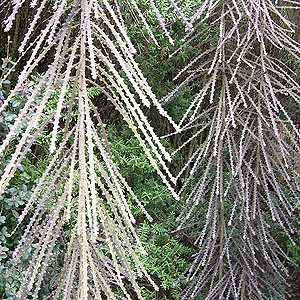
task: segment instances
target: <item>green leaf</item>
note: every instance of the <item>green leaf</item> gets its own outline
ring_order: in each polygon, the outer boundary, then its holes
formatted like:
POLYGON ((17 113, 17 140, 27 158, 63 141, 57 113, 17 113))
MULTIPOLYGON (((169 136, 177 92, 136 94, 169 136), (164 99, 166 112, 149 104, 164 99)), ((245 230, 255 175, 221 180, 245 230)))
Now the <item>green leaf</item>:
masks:
POLYGON ((11 188, 8 190, 11 195, 17 195, 18 191, 16 188, 11 188))
POLYGON ((10 121, 14 120, 17 116, 17 115, 9 111, 5 112, 3 112, 3 115, 6 121, 10 121))
POLYGON ((14 210, 12 210, 12 213, 15 218, 18 218, 19 216, 18 212, 14 210))
POLYGON ((19 106, 21 102, 21 100, 13 98, 11 100, 12 105, 14 108, 19 106))
POLYGON ((19 168, 18 169, 23 172, 26 168, 24 167, 26 166, 21 165, 17 167, 19 168))

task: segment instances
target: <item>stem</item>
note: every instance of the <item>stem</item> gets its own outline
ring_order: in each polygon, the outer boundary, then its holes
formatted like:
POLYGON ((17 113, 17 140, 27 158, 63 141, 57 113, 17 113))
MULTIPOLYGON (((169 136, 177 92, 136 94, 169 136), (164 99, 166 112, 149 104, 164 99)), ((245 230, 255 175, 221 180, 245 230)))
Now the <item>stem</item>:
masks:
POLYGON ((245 282, 245 273, 243 273, 243 280, 241 292, 241 296, 240 300, 244 300, 245 298, 245 291, 246 287, 245 282))
MULTIPOLYGON (((218 161, 220 164, 220 179, 219 177, 220 183, 220 199, 221 203, 220 214, 220 248, 219 253, 221 257, 223 250, 223 249, 225 230, 225 207, 224 209, 225 204, 224 197, 223 176, 223 143, 221 140, 219 143, 219 151, 218 155, 219 157, 218 161)), ((222 114, 222 131, 224 130, 225 124, 225 85, 223 85, 222 90, 223 111, 222 114)), ((224 272, 224 261, 223 256, 220 261, 219 270, 219 282, 222 280, 224 272)), ((220 286, 219 297, 220 300, 222 299, 222 290, 220 286)), ((224 74, 223 76, 223 81, 224 79, 224 74)))
POLYGON ((87 259, 87 243, 86 220, 86 184, 85 179, 87 170, 86 169, 85 144, 86 144, 85 137, 85 114, 84 101, 86 94, 86 81, 85 74, 86 64, 85 66, 86 58, 86 33, 85 29, 86 19, 86 13, 87 5, 86 0, 81 0, 81 28, 80 26, 81 33, 80 59, 79 70, 79 80, 78 103, 78 115, 79 137, 79 189, 78 212, 78 233, 80 244, 80 274, 79 279, 81 282, 78 297, 83 300, 88 300, 88 292, 87 259))
MULTIPOLYGON (((218 162, 220 165, 220 172, 219 176, 220 184, 220 192, 219 190, 220 196, 221 205, 220 212, 220 248, 219 253, 221 257, 223 252, 223 248, 225 231, 225 216, 224 199, 223 176, 223 141, 219 140, 218 162)), ((221 132, 223 132, 225 125, 226 106, 225 101, 226 94, 225 87, 225 43, 223 43, 221 52, 222 66, 222 84, 221 97, 220 101, 222 101, 222 125, 221 132)), ((223 256, 220 261, 219 268, 219 284, 223 278, 224 272, 224 261, 223 256)), ((225 29, 225 20, 223 16, 220 26, 222 31, 221 42, 223 41, 225 29)), ((222 300, 222 289, 220 285, 219 292, 219 299, 222 300)), ((222 15, 224 15, 224 11, 225 5, 223 0, 222 7, 222 15)))

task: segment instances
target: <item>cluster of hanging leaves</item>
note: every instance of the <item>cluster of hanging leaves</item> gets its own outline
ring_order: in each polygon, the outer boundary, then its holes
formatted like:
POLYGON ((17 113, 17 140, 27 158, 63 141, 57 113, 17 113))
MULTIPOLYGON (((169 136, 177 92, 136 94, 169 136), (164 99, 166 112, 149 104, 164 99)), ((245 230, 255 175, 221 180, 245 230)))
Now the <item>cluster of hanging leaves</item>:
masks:
MULTIPOLYGON (((295 26, 280 12, 284 9, 299 9, 299 3, 295 1, 216 1, 208 0, 202 2, 194 16, 190 16, 194 28, 185 35, 183 47, 189 45, 203 49, 200 55, 187 63, 174 80, 179 80, 178 88, 161 100, 166 103, 185 91, 189 87, 196 90, 195 95, 179 124, 181 133, 188 132, 186 140, 181 147, 194 147, 194 153, 179 175, 187 168, 191 170, 184 186, 179 194, 185 190, 191 180, 197 176, 197 181, 188 197, 185 209, 178 218, 180 222, 177 232, 189 228, 194 232, 195 242, 199 250, 186 274, 191 283, 183 293, 182 299, 195 299, 203 290, 208 291, 206 299, 286 299, 284 284, 288 272, 282 262, 284 258, 288 259, 272 236, 273 224, 276 224, 276 230, 281 231, 294 243, 292 235, 298 233, 293 224, 295 217, 294 212, 300 195, 299 182, 299 162, 300 156, 298 123, 290 117, 288 104, 292 103, 299 110, 300 85, 295 79, 297 74, 280 57, 290 56, 299 61, 300 45, 291 38, 295 26), (198 37, 204 37, 196 46, 194 40, 198 37), (205 215, 204 221, 199 215, 205 215), (196 148, 191 142, 198 144, 196 148)), ((180 48, 170 55, 176 55, 180 48)), ((185 26, 192 27, 188 21, 185 26)))
MULTIPOLYGON (((188 188, 193 178, 197 180, 187 198, 186 208, 178 218, 179 225, 177 232, 188 229, 195 234, 195 244, 199 250, 186 274, 190 282, 181 299, 197 299, 203 290, 208 293, 206 299, 285 299, 284 289, 278 282, 284 283, 284 276, 280 270, 288 274, 282 262, 286 256, 273 238, 270 230, 274 223, 293 241, 292 235, 296 232, 292 222, 300 190, 295 164, 299 163, 299 132, 286 107, 286 103, 294 103, 295 107, 299 107, 300 86, 295 79, 296 74, 278 56, 289 55, 299 60, 300 47, 291 37, 295 26, 280 12, 284 9, 299 9, 298 1, 282 1, 204 0, 187 16, 181 9, 182 2, 169 0, 170 8, 187 27, 182 48, 187 44, 203 49, 201 55, 188 62, 173 80, 180 82, 173 92, 158 101, 134 59, 135 50, 127 34, 117 1, 77 0, 56 0, 46 26, 33 42, 31 36, 47 1, 32 1, 31 7, 36 13, 19 48, 20 53, 28 50, 31 54, 14 88, 0 109, 1 113, 14 95, 48 53, 55 53, 54 59, 32 93, 0 147, 1 154, 16 135, 20 135, 9 164, 5 169, 0 182, 0 193, 4 191, 27 152, 48 123, 53 123, 52 137, 50 142, 51 160, 19 218, 19 224, 35 204, 34 213, 13 256, 18 260, 31 241, 38 242, 18 297, 22 299, 30 289, 34 291, 33 299, 37 299, 39 290, 61 230, 73 218, 70 238, 62 272, 52 299, 69 299, 76 295, 78 299, 102 299, 103 294, 109 299, 131 299, 124 282, 130 282, 138 297, 143 299, 136 278, 144 277, 158 289, 138 259, 136 248, 145 253, 134 229, 135 222, 126 200, 126 195, 130 193, 150 221, 151 219, 114 165, 102 121, 96 107, 88 97, 87 88, 96 86, 115 107, 136 136, 153 166, 174 197, 178 198, 172 187, 186 170, 190 170, 188 179, 179 194, 188 188), (174 130, 174 135, 179 134, 186 140, 175 152, 193 146, 194 152, 179 174, 173 175, 166 164, 172 159, 146 118, 141 106, 148 107, 153 104, 174 130), (194 89, 195 95, 179 124, 175 123, 162 106, 184 92, 188 88, 194 89), (42 115, 53 91, 60 89, 56 111, 44 120, 42 115), (72 84, 72 97, 66 97, 67 87, 72 84), (75 122, 70 120, 73 111, 77 113, 75 122), (204 36, 200 44, 195 42, 199 36, 204 36), (27 126, 24 132, 19 132, 25 122, 27 126), (67 118, 61 119, 62 112, 67 112, 67 118)), ((5 25, 8 32, 24 0, 15 0, 5 25)), ((150 0, 151 5, 170 43, 174 42, 166 24, 154 1, 150 0)), ((134 9, 155 41, 153 35, 136 2, 131 0, 125 3, 134 9)), ((175 56, 181 48, 170 55, 175 56)))
MULTIPOLYGON (((126 33, 121 17, 108 1, 80 0, 71 2, 64 0, 55 2, 52 8, 52 14, 45 27, 36 39, 30 43, 32 33, 44 8, 46 0, 39 2, 33 0, 29 6, 37 12, 19 48, 19 52, 30 51, 31 55, 19 77, 14 89, 1 107, 2 112, 15 93, 29 77, 35 68, 50 51, 55 53, 55 57, 40 81, 33 89, 31 94, 1 146, 0 152, 3 152, 15 136, 21 135, 15 147, 15 151, 1 178, 1 193, 5 190, 20 163, 43 129, 49 122, 53 122, 52 137, 50 143, 51 160, 18 220, 20 224, 33 206, 37 206, 14 255, 16 262, 32 241, 38 241, 37 245, 18 296, 22 300, 27 292, 33 290, 33 299, 37 299, 39 290, 61 230, 65 224, 69 224, 71 217, 72 232, 58 286, 53 295, 53 299, 68 299, 77 293, 79 299, 100 299, 105 294, 109 299, 130 298, 124 282, 130 282, 138 297, 142 298, 137 282, 137 277, 144 277, 157 289, 155 284, 139 261, 136 249, 146 254, 133 227, 135 221, 127 203, 126 196, 130 193, 150 221, 151 219, 122 177, 113 162, 105 132, 105 127, 95 106, 88 97, 87 87, 97 87, 112 102, 134 133, 155 169, 176 198, 177 196, 169 182, 173 179, 165 164, 171 158, 145 117, 140 105, 149 106, 151 101, 166 118, 176 127, 155 97, 133 58, 135 50, 126 33), (42 115, 53 91, 60 90, 55 112, 43 120, 42 115), (73 87, 71 96, 66 96, 70 83, 73 87), (77 112, 76 121, 70 119, 73 111, 77 112), (21 128, 26 121, 27 126, 25 131, 20 133, 21 128), (67 113, 67 117, 63 121, 62 112, 67 113), (58 137, 62 126, 64 135, 58 137), (102 134, 96 129, 100 126, 102 134), (123 76, 119 75, 122 68, 123 76)), ((13 1, 12 11, 5 22, 5 31, 9 30, 17 13, 24 1, 13 1)))

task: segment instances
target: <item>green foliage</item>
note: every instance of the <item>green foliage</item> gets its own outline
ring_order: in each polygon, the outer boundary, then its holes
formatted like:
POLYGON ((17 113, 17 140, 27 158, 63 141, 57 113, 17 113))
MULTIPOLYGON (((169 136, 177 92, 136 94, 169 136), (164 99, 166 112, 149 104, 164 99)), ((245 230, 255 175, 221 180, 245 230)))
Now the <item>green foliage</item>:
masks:
MULTIPOLYGON (((139 206, 135 205, 133 199, 129 199, 130 208, 136 220, 136 229, 141 241, 147 252, 147 256, 140 254, 141 259, 147 269, 154 277, 158 279, 162 288, 166 289, 170 289, 174 297, 178 296, 180 292, 179 284, 185 282, 184 275, 178 283, 179 276, 188 266, 188 262, 190 255, 196 251, 193 248, 186 246, 182 243, 182 238, 171 233, 175 228, 176 218, 182 209, 182 204, 174 200, 171 194, 153 168, 149 163, 147 158, 142 148, 127 126, 124 126, 118 130, 113 126, 107 127, 107 133, 110 144, 111 150, 118 168, 126 180, 131 186, 135 194, 140 200, 147 211, 153 218, 153 222, 148 222, 139 206)), ((144 289, 144 298, 150 300, 154 299, 154 292, 144 289)))
MULTIPOLYGON (((42 134, 33 146, 34 150, 37 145, 42 144, 43 153, 44 159, 37 159, 38 151, 29 152, 18 167, 16 172, 5 191, 0 197, 0 222, 1 226, 0 237, 0 299, 16 299, 16 295, 21 285, 33 252, 35 249, 35 243, 31 244, 22 255, 20 262, 15 263, 12 257, 12 252, 17 246, 20 239, 23 234, 32 214, 32 210, 19 227, 18 223, 18 219, 31 195, 33 189, 36 185, 40 176, 44 171, 47 160, 48 151, 45 151, 46 148, 48 131, 44 130, 42 134)), ((32 91, 31 87, 37 83, 40 77, 32 77, 32 80, 28 82, 17 91, 14 97, 10 100, 10 104, 0 116, 0 136, 2 140, 14 124, 14 120, 20 112, 32 91)), ((26 120, 20 129, 1 157, 0 172, 2 176, 5 167, 8 165, 16 144, 27 126, 26 120)), ((14 63, 6 59, 2 59, 3 63, 1 67, 2 74, 9 72, 14 72, 13 67, 14 63)), ((3 80, 0 84, 0 98, 1 104, 5 100, 8 93, 6 86, 11 83, 3 80)), ((52 110, 51 103, 48 108, 48 112, 45 112, 44 117, 52 110)), ((43 299, 43 293, 46 293, 44 289, 40 293, 40 299, 43 299)))
MULTIPOLYGON (((0 233, 0 250, 1 254, 0 259, 0 294, 2 297, 6 296, 6 299, 15 299, 16 294, 22 282, 27 266, 34 244, 26 250, 22 257, 22 259, 18 264, 14 264, 12 257, 12 251, 16 248, 18 241, 22 235, 25 227, 28 222, 28 216, 22 226, 17 227, 17 220, 24 207, 24 203, 29 199, 31 192, 31 188, 35 185, 35 180, 28 175, 24 166, 20 166, 20 170, 10 186, 0 198, 0 209, 1 213, 0 220, 3 226, 0 233)), ((35 168, 32 164, 31 169, 35 168)), ((3 171, 1 167, 0 172, 3 171)))

